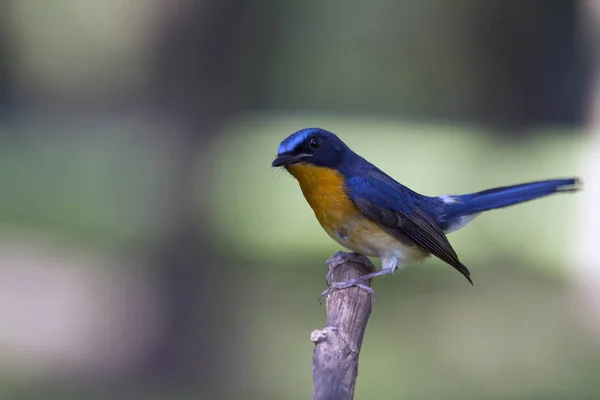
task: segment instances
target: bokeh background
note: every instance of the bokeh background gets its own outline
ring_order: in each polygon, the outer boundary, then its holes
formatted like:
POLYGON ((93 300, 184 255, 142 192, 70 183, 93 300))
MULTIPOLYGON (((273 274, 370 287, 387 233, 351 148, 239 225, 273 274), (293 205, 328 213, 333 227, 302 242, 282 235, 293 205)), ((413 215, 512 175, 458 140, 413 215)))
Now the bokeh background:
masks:
POLYGON ((373 283, 379 295, 363 342, 356 399, 600 399, 600 87, 597 83, 600 51, 600 1, 537 0, 307 1, 300 2, 211 0, 3 0, 0 9, 0 399, 307 399, 311 395, 312 330, 323 326, 326 312, 316 299, 324 288, 325 260, 339 248, 320 228, 291 176, 269 168, 280 140, 298 129, 315 125, 336 132, 354 149, 409 187, 428 195, 466 192, 542 178, 582 176, 586 190, 575 195, 556 196, 482 216, 449 238, 474 275, 474 289, 452 269, 435 258, 373 283))

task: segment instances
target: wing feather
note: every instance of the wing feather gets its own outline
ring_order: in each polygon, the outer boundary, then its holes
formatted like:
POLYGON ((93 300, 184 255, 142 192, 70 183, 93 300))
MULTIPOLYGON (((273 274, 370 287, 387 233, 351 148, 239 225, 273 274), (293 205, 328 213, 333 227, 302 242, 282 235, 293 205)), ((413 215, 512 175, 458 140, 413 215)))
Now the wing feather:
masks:
POLYGON ((416 204, 409 211, 393 210, 379 205, 374 202, 361 197, 351 196, 357 208, 369 218, 377 223, 389 233, 402 241, 406 243, 408 239, 420 247, 453 267, 457 270, 472 284, 469 270, 462 264, 443 231, 429 214, 416 204))

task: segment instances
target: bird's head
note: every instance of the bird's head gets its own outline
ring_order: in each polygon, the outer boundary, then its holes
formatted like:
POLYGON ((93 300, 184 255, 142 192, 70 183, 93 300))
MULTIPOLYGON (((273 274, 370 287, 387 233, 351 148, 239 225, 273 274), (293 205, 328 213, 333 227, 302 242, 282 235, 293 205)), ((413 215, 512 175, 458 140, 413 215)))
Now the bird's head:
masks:
POLYGON ((310 164, 316 166, 336 169, 341 165, 344 155, 349 149, 337 136, 330 132, 319 128, 307 128, 294 133, 281 142, 278 149, 277 157, 272 163, 272 167, 283 167, 287 168, 292 165, 302 163, 310 164))

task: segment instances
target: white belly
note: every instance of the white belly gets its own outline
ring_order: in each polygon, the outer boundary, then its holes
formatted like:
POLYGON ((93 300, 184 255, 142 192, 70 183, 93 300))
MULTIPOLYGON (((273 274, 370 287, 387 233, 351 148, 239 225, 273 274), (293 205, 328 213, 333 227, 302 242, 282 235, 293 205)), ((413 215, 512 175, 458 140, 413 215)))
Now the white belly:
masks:
POLYGON ((416 245, 412 246, 407 245, 388 233, 375 223, 365 217, 356 219, 351 223, 344 224, 340 229, 326 231, 336 242, 352 251, 369 256, 381 258, 383 269, 396 269, 407 263, 419 261, 427 257, 428 253, 416 245))

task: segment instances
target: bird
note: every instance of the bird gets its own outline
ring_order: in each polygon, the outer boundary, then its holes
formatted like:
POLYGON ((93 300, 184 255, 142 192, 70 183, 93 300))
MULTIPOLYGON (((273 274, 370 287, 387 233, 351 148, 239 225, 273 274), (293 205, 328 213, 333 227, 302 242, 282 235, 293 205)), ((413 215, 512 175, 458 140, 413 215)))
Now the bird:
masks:
POLYGON ((483 212, 507 207, 557 193, 575 192, 580 189, 580 178, 550 179, 494 188, 468 194, 456 195, 426 196, 415 191, 400 183, 352 150, 335 134, 324 129, 313 127, 300 130, 290 135, 281 142, 271 166, 275 168, 284 168, 296 179, 305 198, 325 232, 338 244, 356 253, 381 259, 381 266, 379 270, 342 282, 329 283, 330 270, 326 279, 329 286, 322 296, 336 289, 358 286, 374 295, 372 289, 362 283, 373 278, 392 273, 407 264, 423 260, 432 255, 453 267, 473 285, 470 271, 461 261, 446 235, 462 228, 483 212))

